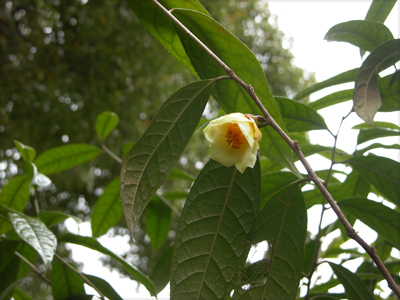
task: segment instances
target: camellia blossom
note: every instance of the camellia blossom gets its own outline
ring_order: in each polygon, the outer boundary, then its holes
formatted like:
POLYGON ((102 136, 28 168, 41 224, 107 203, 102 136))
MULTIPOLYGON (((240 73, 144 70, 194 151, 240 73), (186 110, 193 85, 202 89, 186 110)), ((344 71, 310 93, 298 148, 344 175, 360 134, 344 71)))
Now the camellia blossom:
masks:
POLYGON ((254 120, 241 113, 233 113, 221 117, 211 121, 203 131, 207 140, 210 142, 211 148, 211 159, 216 161, 227 167, 234 165, 242 174, 247 167, 253 168, 255 164, 257 156, 257 152, 262 135, 254 120))

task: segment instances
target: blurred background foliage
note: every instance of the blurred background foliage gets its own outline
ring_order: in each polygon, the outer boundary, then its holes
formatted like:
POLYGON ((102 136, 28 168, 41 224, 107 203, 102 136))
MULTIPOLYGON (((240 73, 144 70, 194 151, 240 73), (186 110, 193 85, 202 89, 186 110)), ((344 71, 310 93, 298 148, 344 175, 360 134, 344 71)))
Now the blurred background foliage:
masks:
MULTIPOLYGON (((0 117, 0 187, 16 174, 22 174, 22 162, 12 140, 17 140, 36 149, 39 154, 51 148, 67 143, 87 143, 100 146, 102 141, 96 136, 94 126, 97 115, 106 110, 115 112, 120 118, 120 124, 105 141, 108 148, 121 157, 125 143, 136 141, 145 130, 158 108, 170 95, 183 86, 196 80, 195 76, 178 63, 149 33, 135 16, 126 1, 94 0, 14 0, 1 2, 0 15, 0 117)), ((279 30, 276 17, 269 10, 267 4, 254 1, 201 1, 214 18, 245 43, 260 61, 273 94, 290 97, 315 81, 313 75, 293 65, 293 56, 290 51, 292 42, 279 30)), ((119 175, 120 165, 109 156, 103 155, 91 162, 51 176, 53 183, 48 189, 39 191, 37 195, 41 210, 57 210, 73 214, 88 220, 96 200, 110 181, 119 175)), ((178 167, 194 175, 202 168, 208 147, 200 133, 194 135, 183 156, 178 167)), ((137 240, 125 257, 145 272, 150 273, 147 263, 161 254, 153 254, 143 227, 137 231, 137 240)), ((205 114, 206 118, 214 117, 218 112, 217 103, 211 101, 205 114)), ((127 233, 122 219, 119 227, 109 233, 110 237, 127 233)), ((24 213, 33 214, 32 205, 28 205, 24 213)), ((175 189, 174 183, 166 181, 167 188, 175 189)), ((109 267, 117 267, 112 261, 104 260, 109 267)), ((191 182, 184 182, 180 188, 188 188, 191 182)), ((174 202, 179 209, 181 203, 174 202)), ((172 228, 176 227, 172 218, 172 228)))

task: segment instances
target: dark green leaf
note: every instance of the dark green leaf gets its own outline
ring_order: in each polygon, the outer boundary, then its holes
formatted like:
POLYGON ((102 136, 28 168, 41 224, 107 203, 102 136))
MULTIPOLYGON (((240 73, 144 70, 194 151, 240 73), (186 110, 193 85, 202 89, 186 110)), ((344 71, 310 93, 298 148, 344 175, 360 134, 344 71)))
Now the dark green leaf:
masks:
POLYGON ((324 39, 328 41, 338 41, 347 42, 356 46, 363 50, 370 51, 374 50, 377 46, 386 41, 392 40, 393 36, 391 32, 384 24, 376 22, 363 20, 354 20, 338 24, 329 29, 329 30, 325 36, 324 39))
POLYGON ((254 168, 247 168, 242 175, 235 167, 227 168, 211 159, 201 172, 193 185, 186 201, 178 227, 171 269, 171 299, 226 299, 233 288, 237 273, 244 263, 251 244, 246 241, 259 207, 260 183, 260 169, 258 161, 254 168))
POLYGON ((177 168, 174 168, 171 172, 169 176, 168 175, 168 179, 177 179, 181 180, 194 181, 195 179, 195 177, 187 172, 177 168))
POLYGON ((373 50, 363 63, 357 74, 353 96, 353 109, 358 115, 362 119, 371 125, 372 125, 374 116, 381 106, 381 97, 378 82, 378 74, 380 71, 385 69, 397 62, 400 58, 400 39, 395 39, 383 43, 373 50))
POLYGON ((14 144, 15 144, 22 157, 25 161, 32 162, 36 155, 36 150, 31 147, 27 146, 16 140, 14 140, 14 144))
POLYGON ((66 234, 58 238, 58 242, 64 242, 71 243, 83 246, 100 252, 107 255, 119 262, 125 270, 139 282, 144 285, 147 289, 152 295, 156 295, 156 289, 154 283, 145 275, 139 270, 114 253, 103 246, 95 239, 93 238, 81 236, 70 234, 66 234))
MULTIPOLYGON (((194 34, 234 71, 237 76, 247 83, 252 85, 260 100, 277 123, 286 131, 284 123, 278 107, 271 93, 262 68, 259 62, 252 52, 238 39, 213 19, 204 14, 193 11, 181 9, 174 9, 173 14, 194 34)), ((240 86, 232 80, 224 80, 216 83, 213 95, 223 109, 228 113, 239 112, 260 115, 260 110, 248 93, 240 86)), ((195 42, 185 33, 178 28, 178 33, 196 71, 202 79, 213 78, 227 74, 224 70, 195 42)), ((282 164, 299 175, 293 163, 292 150, 270 126, 261 128, 263 136, 260 142, 260 152, 269 158, 282 164)))
POLYGON ((300 100, 306 97, 315 92, 331 86, 354 81, 357 75, 357 73, 359 69, 357 68, 342 73, 335 76, 324 81, 315 84, 299 92, 293 99, 296 100, 300 100))
POLYGON ((6 267, 9 262, 14 256, 14 252, 17 248, 20 243, 21 242, 17 241, 2 239, 0 243, 0 272, 6 267))
POLYGON ((14 290, 13 295, 14 300, 32 300, 32 298, 26 293, 22 290, 20 288, 16 287, 14 290))
POLYGON ((20 237, 27 243, 35 249, 42 258, 45 264, 48 265, 52 261, 57 245, 57 240, 53 233, 39 220, 25 215, 20 213, 8 213, 11 221, 15 230, 20 237))
POLYGON ((263 156, 260 162, 261 166, 262 174, 279 171, 283 169, 284 167, 284 166, 274 161, 264 157, 263 156))
POLYGON ((374 122, 374 124, 372 127, 370 124, 366 123, 359 124, 352 127, 352 129, 362 129, 360 130, 366 129, 383 128, 391 129, 400 130, 400 127, 397 125, 393 123, 387 122, 374 122))
POLYGON ((66 300, 73 296, 76 296, 85 294, 84 281, 77 273, 73 271, 61 262, 59 260, 55 260, 52 264, 52 268, 50 277, 53 295, 55 300, 66 300))
POLYGON ((324 97, 310 103, 309 102, 309 106, 315 110, 319 110, 332 105, 344 102, 345 101, 351 100, 353 96, 353 89, 347 89, 349 90, 345 90, 332 93, 324 97))
POLYGON ((299 282, 302 276, 302 272, 304 255, 304 246, 307 229, 307 213, 301 191, 297 184, 291 184, 281 190, 268 201, 257 217, 252 233, 252 238, 253 243, 257 243, 261 241, 267 240, 271 242, 273 251, 271 257, 271 264, 266 282, 261 286, 252 287, 246 291, 239 289, 236 290, 233 299, 239 299, 243 300, 252 299, 295 299, 298 291, 299 282))
POLYGON ((126 156, 121 168, 121 200, 128 229, 132 232, 133 227, 137 224, 146 206, 156 191, 165 180, 174 167, 181 155, 193 133, 200 119, 215 82, 214 80, 205 80, 192 83, 184 87, 171 96, 162 106, 143 135, 135 144, 126 156))
POLYGON ((97 134, 101 139, 105 139, 118 124, 119 123, 119 119, 118 115, 112 112, 108 111, 104 111, 104 112, 98 115, 97 118, 95 126, 97 134))
POLYGON ((341 201, 338 203, 345 215, 350 214, 361 221, 372 229, 376 231, 379 235, 383 237, 399 250, 400 248, 400 238, 398 233, 400 232, 400 226, 399 222, 400 218, 400 213, 380 203, 368 199, 364 197, 353 197, 341 201))
POLYGON ((171 201, 186 199, 189 192, 181 190, 177 190, 175 191, 167 191, 162 193, 162 196, 168 200, 171 201))
POLYGON ((400 184, 399 171, 399 162, 392 160, 388 158, 376 156, 362 156, 358 157, 355 157, 345 162, 350 164, 353 169, 357 170, 364 179, 371 184, 380 192, 390 201, 397 205, 400 205, 399 190, 400 184))
POLYGON ((399 102, 400 94, 400 81, 396 81, 391 85, 390 86, 392 76, 390 75, 389 75, 382 78, 378 79, 379 86, 379 90, 382 98, 382 105, 379 111, 383 112, 387 112, 396 111, 400 110, 400 100, 399 102))
POLYGON ((400 145, 398 144, 388 145, 384 145, 379 143, 375 143, 371 145, 359 150, 357 150, 357 155, 361 156, 362 155, 367 151, 378 148, 389 149, 400 149, 400 145))
POLYGON ((169 276, 171 269, 171 264, 173 252, 173 247, 169 247, 164 251, 162 251, 162 253, 156 260, 153 266, 152 267, 152 272, 150 276, 150 278, 155 284, 158 292, 162 291, 168 283, 169 281, 169 276))
POLYGON ((96 276, 91 275, 87 274, 83 274, 87 279, 97 287, 104 296, 112 300, 124 300, 119 295, 109 283, 103 279, 96 276))
POLYGON ((303 273, 305 274, 309 274, 312 268, 313 263, 314 259, 315 248, 316 240, 311 238, 305 246, 304 256, 303 267, 303 273))
POLYGON ((120 178, 118 177, 106 186, 103 193, 97 200, 94 206, 93 212, 91 217, 92 221, 91 223, 92 233, 93 237, 98 237, 106 233, 110 228, 118 223, 123 216, 123 212, 121 203, 120 192, 120 178))
POLYGON ((347 177, 345 181, 340 185, 339 189, 336 189, 332 194, 332 195, 336 201, 340 201, 344 199, 349 197, 358 196, 367 197, 370 191, 370 184, 364 180, 362 176, 356 171, 352 171, 347 177))
POLYGON ((373 129, 364 130, 360 130, 360 132, 357 139, 357 144, 359 145, 365 142, 378 138, 392 136, 398 136, 400 135, 400 131, 391 130, 380 128, 371 128, 373 129))
POLYGON ((50 174, 59 172, 70 168, 74 166, 90 160, 102 153, 102 150, 96 147, 92 146, 88 144, 70 144, 50 149, 40 155, 34 162, 40 173, 46 174, 50 174))
POLYGON ((159 249, 164 243, 168 237, 168 233, 170 229, 171 217, 171 210, 166 204, 161 201, 157 195, 154 195, 149 203, 146 208, 146 231, 150 238, 150 243, 152 247, 155 251, 159 249))
POLYGON ((347 269, 339 265, 333 263, 329 263, 329 264, 345 290, 346 295, 349 300, 374 300, 374 298, 367 288, 363 282, 358 276, 347 269))
POLYGON ((48 227, 50 227, 65 220, 69 218, 73 218, 78 224, 81 220, 78 218, 74 216, 70 215, 57 211, 40 211, 39 216, 41 221, 48 227))
POLYGON ((389 14, 397 1, 398 0, 374 0, 371 5, 369 9, 365 18, 365 20, 379 22, 383 24, 389 14))
POLYGON ((279 107, 286 126, 289 132, 308 131, 312 130, 327 129, 324 119, 314 110, 307 105, 296 101, 281 97, 274 97, 279 107))
POLYGON ((393 247, 383 236, 380 235, 379 234, 374 246, 380 259, 384 262, 389 258, 392 251, 393 247))
POLYGON ((268 275, 270 263, 270 259, 263 259, 259 261, 257 261, 244 268, 238 276, 240 279, 240 284, 241 286, 250 285, 260 285, 264 284, 268 275))

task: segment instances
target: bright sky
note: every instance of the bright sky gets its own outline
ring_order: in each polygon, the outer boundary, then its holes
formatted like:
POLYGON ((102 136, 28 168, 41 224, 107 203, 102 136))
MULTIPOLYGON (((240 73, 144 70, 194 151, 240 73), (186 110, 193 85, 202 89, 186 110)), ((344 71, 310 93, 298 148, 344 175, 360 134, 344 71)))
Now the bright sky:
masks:
MULTIPOLYGON (((340 73, 360 66, 361 62, 358 48, 347 43, 327 42, 323 40, 327 31, 336 24, 351 20, 364 19, 370 5, 371 1, 359 1, 355 2, 341 1, 331 2, 319 1, 302 2, 275 1, 269 2, 271 13, 278 16, 278 28, 283 31, 287 37, 293 37, 295 42, 291 52, 295 54, 295 65, 315 73, 318 81, 322 81, 340 73)), ((85 263, 83 272, 105 278, 124 299, 151 299, 146 289, 142 286, 137 289, 137 284, 129 280, 120 278, 117 272, 110 273, 99 261, 97 252, 78 246, 70 246, 74 249, 73 254, 74 259, 85 263)), ((341 130, 346 139, 339 138, 338 148, 350 152, 354 151, 356 144, 357 131, 349 129, 355 125, 363 122, 354 113, 344 123, 341 130)), ((319 111, 326 119, 327 126, 335 133, 340 119, 350 111, 352 104, 348 102, 340 105, 337 109, 326 109, 319 111)), ((123 236, 116 240, 103 237, 98 240, 105 246, 116 253, 122 254, 129 249, 128 242, 123 236)), ((392 32, 395 38, 399 38, 399 7, 397 3, 385 24, 392 32)), ((333 140, 327 133, 312 133, 310 137, 312 142, 332 146, 333 140)), ((332 89, 328 89, 314 94, 310 100, 316 100, 336 90, 353 88, 355 84, 346 84, 332 89)), ((399 117, 398 113, 378 113, 376 120, 381 121, 389 121, 399 123, 399 117)), ((329 167, 328 161, 320 160, 313 158, 310 164, 316 169, 323 169, 329 167)), ((318 219, 309 218, 309 226, 308 230, 315 233, 318 225, 318 219)), ((84 223, 80 228, 80 235, 90 235, 90 224, 84 223)), ((367 235, 361 235, 369 244, 377 238, 375 234, 369 230, 367 235)), ((383 153, 393 159, 399 160, 399 151, 388 150, 383 153)), ((164 291, 160 293, 158 299, 169 299, 169 286, 164 291)), ((384 138, 378 142, 390 144, 400 141, 395 138, 384 138)), ((66 226, 77 233, 77 227, 70 218, 66 226)), ((365 232, 366 226, 360 223, 356 223, 356 231, 365 232)), ((349 241, 345 245, 350 248, 357 246, 355 242, 349 241)), ((308 215, 320 214, 320 207, 308 215)), ((351 266, 345 265, 354 271, 357 265, 351 266)), ((328 225, 333 217, 328 215, 328 225)))

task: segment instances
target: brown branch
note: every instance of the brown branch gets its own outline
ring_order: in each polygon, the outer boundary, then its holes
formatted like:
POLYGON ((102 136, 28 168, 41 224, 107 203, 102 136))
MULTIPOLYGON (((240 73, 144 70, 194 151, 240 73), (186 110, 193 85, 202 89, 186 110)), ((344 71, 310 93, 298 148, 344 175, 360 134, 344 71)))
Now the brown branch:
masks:
POLYGON ((310 178, 321 192, 332 208, 345 228, 349 237, 353 239, 360 244, 373 260, 387 281, 389 286, 396 294, 400 299, 400 289, 397 285, 384 265, 376 253, 375 249, 367 244, 355 231, 333 198, 324 185, 317 176, 305 157, 298 142, 290 139, 283 129, 279 126, 266 109, 256 94, 253 87, 249 84, 247 84, 241 79, 215 54, 189 30, 169 11, 156 0, 150 0, 156 5, 177 25, 207 53, 212 58, 224 69, 231 78, 233 80, 245 89, 260 109, 269 125, 275 130, 292 149, 295 153, 307 171, 310 178))

